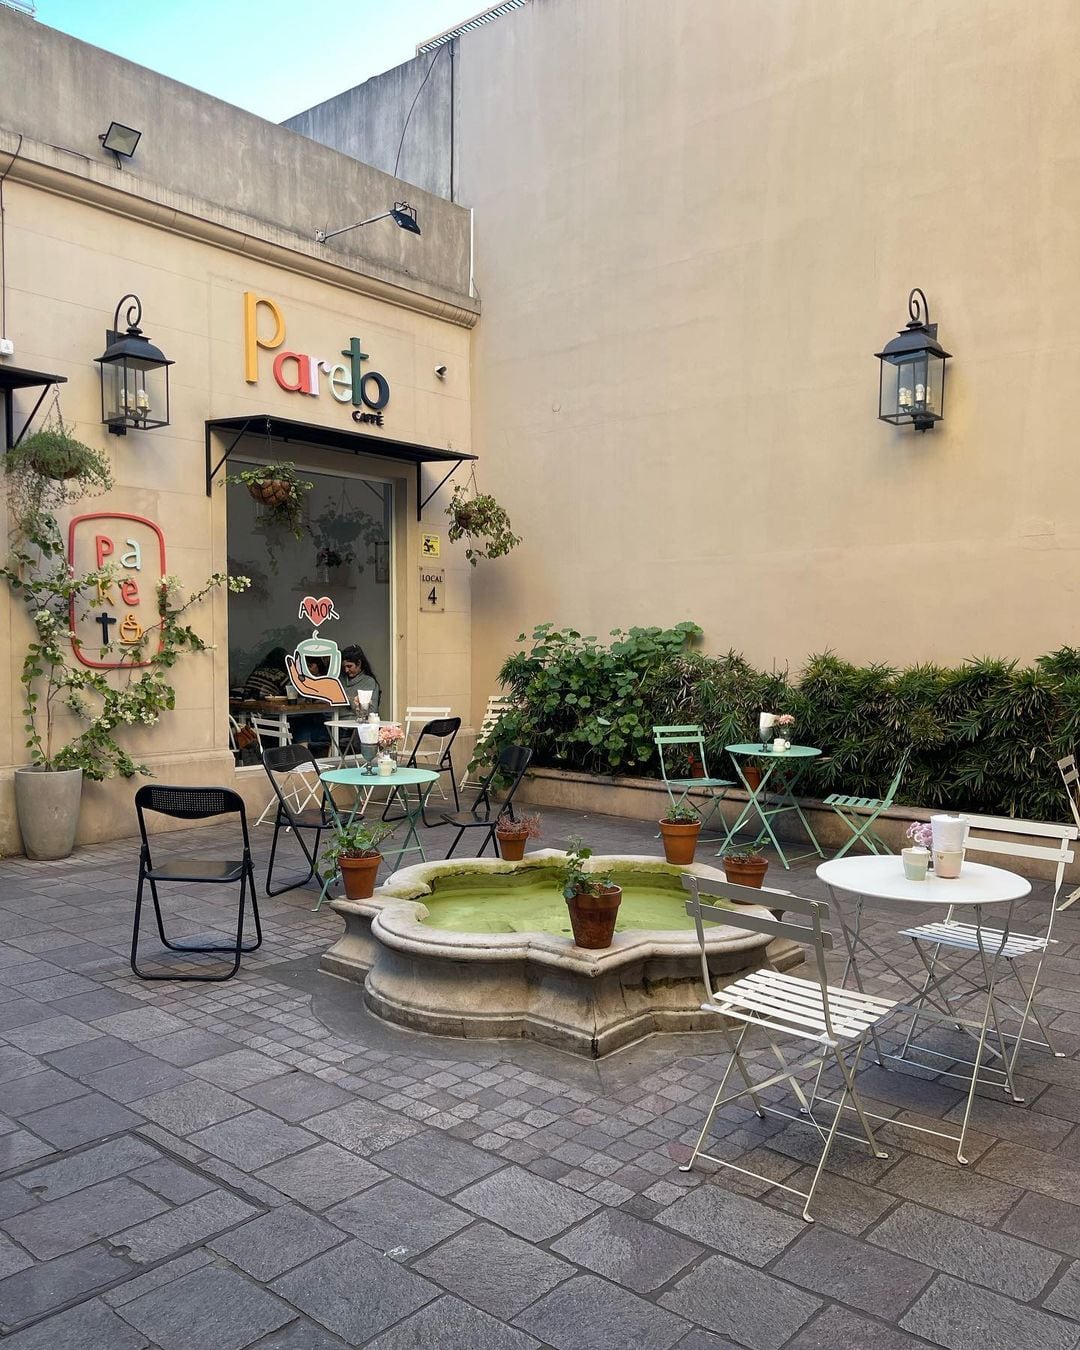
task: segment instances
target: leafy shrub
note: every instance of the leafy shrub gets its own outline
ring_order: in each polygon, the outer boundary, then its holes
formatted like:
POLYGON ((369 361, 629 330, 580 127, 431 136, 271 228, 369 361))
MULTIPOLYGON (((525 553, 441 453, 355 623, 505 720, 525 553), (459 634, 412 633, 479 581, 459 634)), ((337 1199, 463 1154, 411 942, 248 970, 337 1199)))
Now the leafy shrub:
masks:
POLYGON ((760 672, 735 651, 713 658, 693 648, 702 630, 687 621, 670 628, 614 630, 610 644, 548 623, 535 628, 527 649, 508 657, 499 675, 514 705, 477 752, 483 758, 512 743, 532 746, 535 765, 608 774, 654 775, 660 773, 651 728, 659 724, 702 724, 711 774, 726 773, 725 745, 756 740, 758 714, 762 709, 795 715, 798 741, 824 750, 801 781, 807 796, 839 791, 858 795, 879 796, 893 777, 904 750, 912 753, 896 802, 1037 819, 1063 819, 1065 805, 1055 761, 1071 752, 1080 736, 1080 650, 1064 646, 1026 666, 1000 659, 974 659, 952 668, 918 665, 898 670, 882 664, 856 666, 829 652, 811 656, 799 677, 784 671, 760 672))

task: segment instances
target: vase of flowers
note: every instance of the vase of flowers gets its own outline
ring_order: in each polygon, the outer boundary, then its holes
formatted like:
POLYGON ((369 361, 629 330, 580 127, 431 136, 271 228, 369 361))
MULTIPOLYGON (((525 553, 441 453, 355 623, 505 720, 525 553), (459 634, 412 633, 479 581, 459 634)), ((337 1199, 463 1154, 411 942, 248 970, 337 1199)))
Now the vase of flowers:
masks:
POLYGON ((795 719, 793 715, 784 713, 778 716, 776 720, 775 727, 776 736, 782 738, 786 744, 786 748, 790 747, 794 733, 794 727, 795 719))
POLYGON ((399 747, 404 738, 404 733, 399 725, 386 723, 379 727, 378 746, 380 754, 395 757, 399 747))

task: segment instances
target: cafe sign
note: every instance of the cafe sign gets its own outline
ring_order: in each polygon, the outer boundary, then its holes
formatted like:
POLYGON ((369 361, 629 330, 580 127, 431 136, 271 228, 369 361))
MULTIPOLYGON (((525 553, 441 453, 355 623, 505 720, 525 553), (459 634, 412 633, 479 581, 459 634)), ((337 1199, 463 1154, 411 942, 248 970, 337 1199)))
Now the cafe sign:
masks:
POLYGON ((338 355, 345 358, 344 362, 285 348, 286 324, 282 308, 274 299, 251 292, 244 292, 244 355, 245 381, 251 385, 259 382, 259 350, 276 352, 272 364, 273 377, 279 387, 289 393, 318 398, 325 392, 337 403, 352 406, 352 418, 356 423, 380 426, 384 425, 383 413, 390 400, 390 382, 380 373, 363 365, 369 358, 359 337, 352 337, 338 355))
POLYGON ((150 665, 150 660, 133 660, 147 631, 159 624, 158 584, 165 575, 165 542, 158 524, 139 515, 116 512, 81 515, 70 521, 67 558, 75 576, 105 571, 108 575, 99 581, 96 596, 73 598, 70 615, 73 651, 78 660, 86 666, 103 669, 150 665))

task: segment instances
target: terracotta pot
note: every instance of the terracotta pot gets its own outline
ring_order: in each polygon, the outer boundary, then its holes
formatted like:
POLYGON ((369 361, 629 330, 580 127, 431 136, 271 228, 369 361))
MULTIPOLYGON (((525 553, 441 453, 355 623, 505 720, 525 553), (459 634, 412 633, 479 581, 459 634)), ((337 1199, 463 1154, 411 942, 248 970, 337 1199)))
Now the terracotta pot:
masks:
POLYGON ((270 479, 262 482, 248 484, 248 490, 252 498, 272 508, 282 506, 293 494, 292 485, 282 480, 270 479))
POLYGON ((567 902, 575 944, 584 949, 598 950, 610 947, 613 937, 622 895, 621 886, 609 886, 598 895, 579 892, 567 902))
POLYGON ((764 859, 758 862, 738 862, 725 858, 723 862, 723 868, 726 878, 730 883, 750 887, 761 888, 769 865, 768 861, 764 859))
POLYGON ((341 856, 338 860, 347 899, 360 900, 371 898, 375 888, 376 875, 382 859, 380 854, 376 853, 371 855, 353 857, 341 856))
POLYGON ((693 862, 697 843, 701 828, 700 820, 689 823, 672 822, 661 820, 659 826, 663 840, 666 861, 670 864, 679 865, 687 865, 693 862))
POLYGON ((526 835, 506 835, 496 830, 500 852, 504 861, 519 861, 523 859, 526 845, 526 835))
POLYGON ((743 774, 749 787, 755 791, 760 787, 762 776, 762 771, 758 766, 748 765, 743 768, 743 774))

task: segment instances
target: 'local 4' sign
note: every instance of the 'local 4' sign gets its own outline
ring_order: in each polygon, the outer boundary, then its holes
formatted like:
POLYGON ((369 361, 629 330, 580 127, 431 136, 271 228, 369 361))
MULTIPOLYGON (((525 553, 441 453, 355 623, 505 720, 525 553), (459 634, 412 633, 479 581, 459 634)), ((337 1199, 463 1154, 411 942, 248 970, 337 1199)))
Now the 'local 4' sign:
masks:
POLYGON ((352 417, 357 423, 383 426, 383 411, 390 401, 390 384, 379 371, 363 368, 369 354, 363 350, 360 337, 352 337, 339 354, 347 360, 328 359, 284 348, 286 325, 282 309, 272 298, 244 292, 244 357, 246 382, 252 384, 259 382, 259 350, 275 351, 272 368, 274 378, 279 387, 288 392, 319 398, 324 388, 336 402, 353 407, 352 417), (260 313, 272 320, 272 332, 260 332, 260 313))

